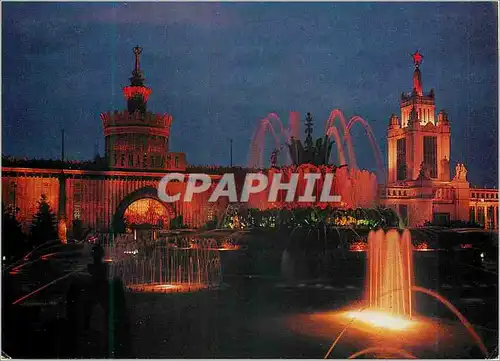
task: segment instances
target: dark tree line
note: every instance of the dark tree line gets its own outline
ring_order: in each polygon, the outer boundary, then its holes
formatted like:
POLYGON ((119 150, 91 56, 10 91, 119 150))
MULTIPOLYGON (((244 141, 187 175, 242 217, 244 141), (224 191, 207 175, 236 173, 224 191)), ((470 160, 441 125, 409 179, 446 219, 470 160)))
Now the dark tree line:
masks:
POLYGON ((23 231, 20 223, 17 218, 19 208, 7 206, 2 202, 2 255, 5 256, 7 261, 17 260, 32 249, 48 241, 54 240, 58 239, 57 226, 57 218, 47 201, 47 197, 43 194, 38 202, 38 208, 36 213, 33 217, 28 236, 23 231))

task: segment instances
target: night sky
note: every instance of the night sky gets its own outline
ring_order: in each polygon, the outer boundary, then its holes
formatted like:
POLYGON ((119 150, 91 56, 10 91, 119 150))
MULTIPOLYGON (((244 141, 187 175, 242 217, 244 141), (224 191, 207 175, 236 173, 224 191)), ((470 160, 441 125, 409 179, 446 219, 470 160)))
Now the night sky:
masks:
MULTIPOLYGON (((400 92, 411 91, 413 64, 410 55, 418 49, 425 56, 421 69, 425 91, 435 88, 437 110, 444 109, 449 113, 452 129, 452 170, 458 160, 469 168, 468 179, 474 185, 497 186, 498 166, 498 102, 497 9, 493 3, 454 4, 450 3, 202 3, 111 4, 107 3, 2 3, 2 103, 2 153, 21 157, 58 158, 60 154, 60 128, 66 128, 66 158, 83 160, 94 157, 96 142, 103 155, 104 141, 100 112, 126 108, 121 87, 128 84, 134 61, 132 49, 137 43, 143 47, 141 62, 147 85, 153 89, 148 110, 169 113, 174 117, 169 150, 186 152, 190 164, 229 164, 229 138, 234 139, 234 162, 243 165, 247 163, 249 144, 258 121, 271 112, 277 112, 286 124, 289 111, 311 112, 315 120, 315 135, 320 136, 326 119, 333 108, 341 108, 346 116, 360 115, 371 124, 385 158, 385 135, 390 114, 399 112, 400 92)), ((375 161, 361 126, 354 128, 354 143, 360 168, 375 169, 375 161)))

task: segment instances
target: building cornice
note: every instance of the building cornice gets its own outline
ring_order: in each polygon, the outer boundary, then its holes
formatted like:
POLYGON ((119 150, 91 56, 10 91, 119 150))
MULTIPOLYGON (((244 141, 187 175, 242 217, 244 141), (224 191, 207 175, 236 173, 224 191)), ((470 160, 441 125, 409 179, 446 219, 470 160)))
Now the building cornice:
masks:
MULTIPOLYGON (((187 177, 190 173, 182 171, 158 171, 154 172, 150 171, 141 171, 135 170, 131 171, 115 170, 84 170, 62 169, 27 168, 23 167, 2 167, 2 177, 12 174, 16 174, 23 173, 28 176, 31 175, 35 176, 40 175, 45 175, 57 177, 66 176, 70 177, 73 176, 102 176, 111 178, 122 177, 124 178, 129 177, 143 177, 156 178, 160 179, 168 174, 175 173, 184 173, 187 177)), ((215 174, 209 175, 212 179, 220 179, 222 176, 215 174)))

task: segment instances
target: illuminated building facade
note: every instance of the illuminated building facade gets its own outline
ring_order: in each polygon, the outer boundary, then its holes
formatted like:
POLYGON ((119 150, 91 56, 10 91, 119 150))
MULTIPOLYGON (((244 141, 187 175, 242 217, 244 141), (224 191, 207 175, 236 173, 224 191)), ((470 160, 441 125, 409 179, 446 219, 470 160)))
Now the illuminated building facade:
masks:
MULTIPOLYGON (((70 236, 78 223, 84 228, 99 231, 123 232, 132 228, 164 229, 169 227, 173 219, 178 218, 179 225, 199 227, 216 217, 219 204, 208 204, 209 192, 194 195, 192 202, 175 202, 167 204, 159 201, 157 193, 158 183, 165 174, 171 172, 186 172, 185 154, 169 152, 169 139, 172 117, 167 114, 155 114, 147 110, 147 101, 153 90, 145 86, 143 73, 140 67, 141 47, 134 48, 135 64, 129 86, 124 87, 123 92, 128 105, 126 110, 101 113, 105 139, 105 156, 90 162, 40 161, 34 160, 12 161, 4 157, 2 167, 2 199, 5 204, 19 208, 17 217, 27 232, 33 216, 37 211, 37 204, 42 194, 46 195, 49 204, 58 217, 59 223, 66 226, 70 236)), ((186 182, 170 182, 167 187, 167 194, 183 193, 186 186, 186 182)), ((212 179, 218 179, 219 175, 213 175, 212 179)))
POLYGON ((123 88, 123 92, 127 102, 127 110, 102 113, 101 117, 104 131, 106 160, 109 167, 115 169, 139 169, 158 170, 185 169, 185 158, 183 153, 170 153, 168 145, 172 118, 169 114, 155 114, 147 110, 147 102, 152 90, 144 85, 144 75, 140 67, 140 55, 143 50, 137 46, 134 50, 135 58, 135 66, 130 79, 130 85, 123 88))
MULTIPOLYGON (((140 64, 141 48, 135 47, 135 65, 129 85, 122 89, 128 106, 126 110, 101 113, 105 142, 105 156, 90 162, 78 162, 2 159, 2 199, 5 204, 19 208, 18 218, 27 232, 42 193, 46 195, 49 204, 58 217, 60 229, 67 229, 68 237, 72 237, 78 227, 107 232, 123 232, 141 229, 150 232, 168 228, 177 221, 177 226, 200 227, 223 216, 228 202, 227 198, 211 204, 208 199, 224 171, 235 173, 237 180, 242 179, 247 170, 230 168, 188 166, 184 153, 169 152, 170 127, 173 119, 169 114, 155 114, 147 110, 147 103, 152 90, 146 86, 140 64), (212 174, 212 189, 200 194, 195 194, 191 202, 164 203, 159 200, 157 191, 159 182, 164 175, 171 172, 212 174)), ((396 209, 410 227, 422 225, 427 221, 444 222, 451 220, 473 221, 481 224, 486 228, 498 229, 498 191, 491 189, 472 189, 467 181, 465 165, 456 165, 454 178, 450 178, 450 121, 443 110, 436 117, 434 92, 424 93, 420 68, 422 57, 418 52, 414 55, 415 69, 413 79, 413 92, 401 96, 401 116, 391 116, 388 131, 388 183, 377 188, 376 176, 369 172, 341 167, 335 170, 334 190, 343 200, 335 206, 346 208, 371 207, 375 201, 396 209)), ((276 207, 264 198, 257 196, 251 199, 249 206, 264 209, 276 207)), ((167 194, 184 193, 186 182, 170 182, 167 187, 167 194)), ((319 168, 309 165, 300 165, 298 173, 317 172, 319 168)), ((333 172, 332 166, 320 168, 322 174, 333 172)), ((284 167, 280 171, 286 178, 291 168, 284 167)), ((267 173, 272 174, 275 169, 268 169, 267 173)), ((298 189, 304 189, 302 182, 298 189)))
POLYGON ((415 66, 412 92, 402 94, 400 106, 401 110, 400 118, 394 114, 390 117, 387 135, 388 173, 387 184, 381 187, 379 196, 382 203, 395 209, 406 221, 409 226, 419 226, 428 221, 435 223, 446 223, 451 220, 456 220, 476 222, 489 229, 498 229, 498 189, 472 189, 467 179, 467 170, 463 164, 456 164, 454 177, 450 179, 450 142, 451 128, 447 113, 442 110, 436 115, 434 90, 424 94, 420 67, 423 56, 417 51, 413 56, 415 66))

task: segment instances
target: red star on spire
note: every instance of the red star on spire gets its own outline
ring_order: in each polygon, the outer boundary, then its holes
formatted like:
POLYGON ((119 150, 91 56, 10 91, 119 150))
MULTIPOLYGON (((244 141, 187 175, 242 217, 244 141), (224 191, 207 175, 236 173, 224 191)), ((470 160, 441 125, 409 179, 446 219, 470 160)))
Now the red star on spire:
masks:
POLYGON ((416 66, 420 65, 422 61, 423 57, 421 53, 417 50, 413 55, 412 54, 413 60, 416 66))

